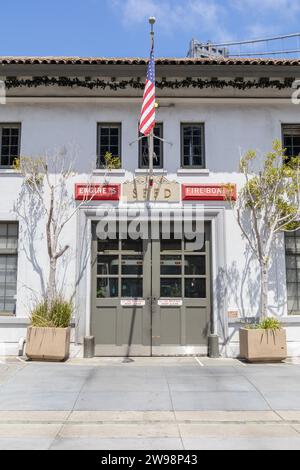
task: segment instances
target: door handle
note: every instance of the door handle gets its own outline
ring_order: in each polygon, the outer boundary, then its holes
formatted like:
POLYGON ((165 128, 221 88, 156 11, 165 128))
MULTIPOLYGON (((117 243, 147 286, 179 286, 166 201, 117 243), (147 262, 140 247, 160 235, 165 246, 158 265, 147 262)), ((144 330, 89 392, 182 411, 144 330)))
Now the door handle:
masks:
POLYGON ((157 301, 159 300, 155 297, 153 297, 151 303, 152 314, 156 314, 158 310, 158 306, 157 301))

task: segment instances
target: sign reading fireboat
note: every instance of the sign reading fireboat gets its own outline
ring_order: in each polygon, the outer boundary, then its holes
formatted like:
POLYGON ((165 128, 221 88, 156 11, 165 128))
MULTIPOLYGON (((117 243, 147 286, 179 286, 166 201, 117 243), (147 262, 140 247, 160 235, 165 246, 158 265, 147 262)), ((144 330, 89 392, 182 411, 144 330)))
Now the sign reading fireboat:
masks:
POLYGON ((205 184, 207 185, 199 184, 186 184, 182 186, 182 199, 186 201, 221 201, 225 201, 229 199, 233 200, 237 200, 237 190, 236 185, 214 184, 205 184))

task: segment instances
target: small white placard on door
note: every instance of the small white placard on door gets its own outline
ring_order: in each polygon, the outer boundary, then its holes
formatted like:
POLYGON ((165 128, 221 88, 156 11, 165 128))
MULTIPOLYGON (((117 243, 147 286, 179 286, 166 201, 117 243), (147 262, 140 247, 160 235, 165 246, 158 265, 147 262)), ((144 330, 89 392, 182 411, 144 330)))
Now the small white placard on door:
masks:
POLYGON ((162 299, 158 300, 158 306, 168 307, 179 307, 183 306, 183 300, 181 299, 162 299))
POLYGON ((121 306, 126 307, 143 307, 146 305, 146 301, 143 299, 122 299, 121 302, 121 306))

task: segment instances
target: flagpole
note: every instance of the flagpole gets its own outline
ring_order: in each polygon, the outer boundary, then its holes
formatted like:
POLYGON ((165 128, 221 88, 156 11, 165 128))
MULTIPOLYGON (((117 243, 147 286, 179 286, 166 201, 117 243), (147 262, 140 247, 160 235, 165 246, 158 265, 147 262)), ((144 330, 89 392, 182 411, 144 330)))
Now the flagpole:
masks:
MULTIPOLYGON (((154 130, 152 130, 149 136, 149 184, 151 188, 153 185, 154 165, 154 130)), ((156 21, 156 17, 149 17, 149 22, 151 26, 150 38, 151 42, 151 50, 153 50, 154 46, 154 25, 156 21)))

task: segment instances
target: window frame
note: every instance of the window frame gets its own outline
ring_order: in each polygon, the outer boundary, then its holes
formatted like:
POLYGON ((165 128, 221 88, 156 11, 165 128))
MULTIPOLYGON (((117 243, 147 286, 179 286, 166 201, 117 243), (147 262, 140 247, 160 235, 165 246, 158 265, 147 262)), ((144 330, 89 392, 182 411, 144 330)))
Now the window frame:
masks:
POLYGON ((180 128, 181 140, 181 168, 184 169, 206 169, 206 153, 205 132, 205 123, 203 122, 181 122, 180 128), (184 162, 184 129, 189 126, 193 127, 198 126, 199 126, 201 130, 201 134, 202 144, 201 143, 202 151, 202 158, 203 162, 202 165, 185 165, 184 162))
POLYGON ((118 143, 119 151, 119 155, 116 155, 119 157, 121 164, 121 168, 122 166, 122 123, 120 122, 98 122, 97 125, 97 143, 96 156, 97 154, 96 163, 96 168, 99 170, 104 170, 105 166, 101 165, 101 142, 100 144, 101 136, 101 128, 108 127, 118 128, 119 130, 119 136, 118 143))
MULTIPOLYGON (((299 129, 299 139, 300 137, 300 123, 292 123, 288 124, 286 123, 282 123, 281 127, 282 139, 282 144, 283 148, 285 148, 285 144, 284 141, 286 136, 285 132, 289 129, 299 129)), ((288 161, 290 157, 287 154, 287 159, 288 161)), ((297 155, 293 155, 294 158, 297 155)))
MULTIPOLYGON (((143 165, 142 162, 143 158, 142 157, 142 138, 139 142, 138 149, 139 154, 138 155, 138 168, 142 170, 146 170, 149 169, 149 165, 147 166, 143 165)), ((160 170, 164 169, 164 142, 159 140, 161 155, 160 161, 160 165, 158 166, 154 165, 154 169, 160 170)), ((161 129, 161 138, 164 139, 164 124, 163 122, 159 122, 155 124, 155 127, 159 126, 161 129)), ((143 137, 142 136, 139 132, 139 137, 143 137)), ((155 129, 154 127, 154 132, 155 134, 155 129)), ((155 141, 155 136, 154 139, 155 141)))
MULTIPOLYGON (((16 296, 17 294, 18 270, 18 257, 19 235, 19 224, 17 221, 1 220, 0 225, 2 224, 7 226, 7 240, 9 239, 8 234, 8 226, 11 225, 15 225, 17 230, 17 237, 16 235, 17 244, 16 248, 0 248, 0 257, 3 256, 8 257, 6 256, 11 256, 16 258, 16 296)), ((16 302, 15 305, 14 312, 3 312, 0 308, 0 317, 12 317, 16 315, 16 302)), ((6 277, 7 273, 5 273, 6 277)), ((6 297, 4 297, 5 301, 6 297)))
POLYGON ((18 149, 18 155, 13 158, 20 158, 21 148, 21 130, 22 126, 20 122, 14 122, 16 123, 10 122, 0 122, 0 170, 3 169, 9 169, 13 168, 13 165, 2 165, 2 130, 6 128, 11 129, 17 129, 19 130, 18 149))
POLYGON ((288 309, 288 316, 300 316, 300 264, 298 268, 297 259, 298 257, 300 261, 300 249, 290 253, 287 249, 287 239, 293 239, 295 242, 295 247, 297 246, 296 241, 298 238, 300 241, 300 230, 298 231, 285 233, 285 257, 286 277, 287 299, 287 303, 293 298, 288 295, 288 288, 289 284, 291 285, 295 284, 297 287, 297 310, 290 310, 288 305, 287 305, 288 309), (288 281, 288 271, 296 271, 296 282, 288 281), (291 267, 288 263, 288 257, 294 257, 296 260, 295 268, 291 267), (298 234, 297 236, 297 232, 299 232, 298 234))

